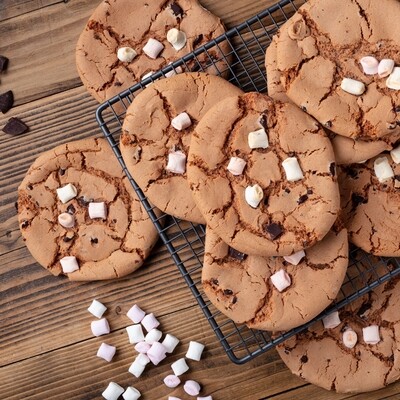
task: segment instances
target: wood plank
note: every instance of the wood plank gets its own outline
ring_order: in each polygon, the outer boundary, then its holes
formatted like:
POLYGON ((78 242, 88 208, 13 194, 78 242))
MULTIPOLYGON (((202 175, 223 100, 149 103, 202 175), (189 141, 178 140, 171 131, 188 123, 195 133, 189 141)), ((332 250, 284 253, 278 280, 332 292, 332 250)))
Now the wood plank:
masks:
POLYGON ((0 3, 0 20, 4 20, 12 18, 21 15, 56 4, 62 2, 66 2, 69 0, 2 0, 0 3))

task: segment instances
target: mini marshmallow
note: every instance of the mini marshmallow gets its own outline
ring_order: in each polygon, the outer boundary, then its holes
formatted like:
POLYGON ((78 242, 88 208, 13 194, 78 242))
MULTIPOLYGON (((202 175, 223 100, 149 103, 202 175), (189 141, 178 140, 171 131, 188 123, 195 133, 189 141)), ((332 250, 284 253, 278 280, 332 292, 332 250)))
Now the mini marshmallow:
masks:
POLYGON ((148 356, 144 354, 140 353, 136 358, 135 361, 139 364, 143 366, 145 366, 150 363, 150 360, 148 356))
POLYGON ((186 112, 182 112, 174 118, 172 119, 171 124, 175 129, 180 131, 185 129, 192 125, 192 122, 189 116, 186 112))
POLYGON ((139 324, 134 324, 136 325, 131 325, 127 327, 125 327, 129 337, 129 341, 131 344, 135 344, 144 341, 144 334, 142 328, 143 327, 139 324))
POLYGON ((61 213, 58 217, 58 223, 62 226, 66 228, 70 228, 74 227, 75 223, 75 217, 72 215, 68 213, 61 213))
POLYGON ((156 59, 160 53, 164 48, 164 45, 156 39, 150 38, 146 44, 143 48, 143 52, 149 57, 153 59, 156 59))
POLYGON ((231 157, 229 163, 226 169, 234 175, 237 176, 242 174, 244 169, 246 165, 246 161, 238 157, 231 157))
POLYGON ((269 147, 269 142, 267 134, 264 128, 249 133, 248 136, 248 144, 251 149, 262 148, 264 149, 269 147))
POLYGON ((367 327, 363 328, 363 338, 365 343, 370 344, 376 344, 380 342, 381 341, 379 331, 379 326, 375 325, 372 325, 367 327))
POLYGON ((94 336, 99 336, 110 333, 110 328, 108 322, 106 318, 102 318, 102 319, 94 321, 91 322, 91 329, 94 336))
POLYGON ((378 67, 378 74, 380 78, 383 78, 389 76, 392 72, 395 66, 395 64, 394 60, 390 59, 382 59, 379 64, 378 67))
POLYGON ((79 265, 77 261, 76 257, 72 256, 66 256, 59 260, 63 271, 63 273, 68 274, 66 273, 71 273, 79 269, 79 265))
POLYGON ((135 305, 131 307, 128 311, 126 315, 136 324, 141 322, 145 315, 145 313, 139 306, 135 304, 135 305))
POLYGON ((171 374, 171 375, 166 376, 163 381, 166 386, 170 388, 174 388, 178 386, 181 382, 181 380, 176 376, 171 374))
POLYGON ((154 365, 158 365, 160 362, 166 358, 166 350, 164 346, 160 343, 158 342, 154 342, 149 350, 148 349, 147 355, 151 361, 154 365))
POLYGON ((182 174, 185 173, 186 167, 186 156, 183 152, 179 151, 175 151, 168 154, 168 162, 166 168, 167 171, 178 174, 182 174))
POLYGON ((125 400, 138 400, 141 396, 141 394, 136 388, 132 387, 128 387, 124 393, 123 392, 122 396, 124 399, 125 400))
POLYGON ((181 358, 171 364, 171 367, 173 371, 176 376, 180 376, 181 375, 189 370, 189 367, 186 362, 184 358, 181 358))
POLYGON ((57 194, 60 201, 65 204, 66 203, 73 198, 77 196, 77 190, 75 186, 70 183, 60 188, 56 189, 57 194))
POLYGON ((168 399, 169 400, 180 400, 182 399, 173 396, 169 396, 168 399))
POLYGON ((116 347, 109 345, 103 342, 100 346, 97 352, 97 356, 109 362, 111 362, 111 361, 114 356, 116 352, 116 347))
POLYGON ((400 162, 400 146, 398 146, 398 147, 392 150, 391 150, 390 154, 393 161, 397 164, 399 164, 400 162))
POLYGON ((177 66, 179 67, 176 67, 170 71, 166 73, 165 72, 165 77, 168 78, 174 76, 183 72, 183 70, 181 66, 177 66))
POLYGON ((107 400, 117 400, 119 397, 124 391, 124 390, 121 386, 114 382, 110 382, 107 388, 103 391, 102 396, 107 400))
POLYGON ((142 320, 141 322, 143 326, 146 330, 148 332, 155 328, 157 328, 160 324, 158 320, 155 317, 153 313, 149 314, 147 314, 142 320))
POLYGON ((186 43, 187 40, 186 35, 184 32, 179 30, 175 28, 171 28, 167 33, 167 41, 173 46, 176 51, 178 51, 184 47, 186 43))
POLYGON ((366 88, 364 83, 353 79, 348 78, 344 78, 342 81, 341 86, 342 90, 350 94, 355 95, 361 95, 365 92, 366 88))
POLYGON ((178 339, 174 336, 170 334, 167 334, 164 339, 162 343, 165 348, 167 353, 172 353, 175 349, 176 347, 179 343, 179 339, 178 339))
POLYGON ((245 192, 245 199, 248 204, 253 208, 257 208, 259 204, 263 198, 264 194, 262 188, 257 184, 253 185, 255 186, 250 186, 246 187, 245 192))
POLYGON ((184 391, 191 396, 196 396, 200 393, 201 387, 198 382, 191 380, 187 380, 189 381, 186 381, 183 387, 184 391))
POLYGON ((213 400, 211 394, 210 396, 202 397, 197 397, 197 400, 213 400))
POLYGON ((360 59, 360 63, 363 69, 363 72, 367 75, 374 75, 378 73, 378 68, 379 62, 375 57, 369 56, 367 56, 360 59))
POLYGON ((135 376, 137 378, 139 378, 145 369, 145 366, 141 364, 135 359, 135 360, 131 365, 128 370, 128 372, 135 376))
POLYGON ((205 347, 204 345, 198 342, 192 341, 190 341, 188 350, 186 354, 186 358, 197 361, 200 361, 202 354, 203 351, 205 347))
POLYGON ((129 47, 122 47, 117 50, 117 58, 122 62, 126 62, 130 63, 137 55, 137 53, 133 48, 129 47))
POLYGON ((331 313, 324 317, 323 317, 322 321, 325 329, 332 329, 338 326, 341 322, 338 311, 335 311, 331 313))
POLYGON ((107 307, 97 300, 93 300, 91 304, 87 310, 93 315, 98 318, 101 318, 104 313, 107 309, 107 307))
MULTIPOLYGON (((150 77, 151 76, 156 72, 153 71, 151 71, 147 73, 142 76, 141 79, 142 81, 150 77)), ((145 87, 147 87, 153 83, 155 83, 151 81, 151 82, 145 85, 145 87)))
POLYGON ((135 350, 139 353, 143 353, 143 354, 147 353, 151 346, 152 345, 143 341, 142 341, 140 342, 139 342, 134 346, 135 350))
POLYGON ((282 167, 284 168, 287 180, 290 182, 294 182, 303 179, 304 177, 303 173, 296 157, 290 157, 285 159, 282 163, 282 167))
POLYGON ((281 269, 278 271, 270 277, 271 281, 278 291, 281 292, 291 285, 291 279, 289 275, 287 274, 285 270, 281 269))
POLYGON ((394 173, 387 158, 385 157, 378 157, 374 162, 374 172, 380 183, 382 183, 394 177, 394 173))
POLYGON ((293 265, 297 266, 300 262, 305 256, 306 255, 303 249, 289 256, 283 256, 284 260, 293 265))
POLYGON ((343 343, 347 348, 353 349, 356 344, 358 340, 358 339, 357 335, 355 331, 349 328, 343 333, 342 337, 343 343))
POLYGON ((151 344, 155 343, 153 342, 157 342, 161 339, 162 335, 162 332, 157 329, 152 329, 150 332, 149 331, 145 337, 145 342, 151 344))
POLYGON ((393 70, 393 71, 389 76, 386 81, 386 86, 390 89, 396 90, 400 90, 400 67, 395 67, 393 70))
POLYGON ((90 202, 88 208, 89 217, 92 219, 100 218, 101 219, 106 219, 107 215, 107 207, 105 203, 106 202, 90 202))

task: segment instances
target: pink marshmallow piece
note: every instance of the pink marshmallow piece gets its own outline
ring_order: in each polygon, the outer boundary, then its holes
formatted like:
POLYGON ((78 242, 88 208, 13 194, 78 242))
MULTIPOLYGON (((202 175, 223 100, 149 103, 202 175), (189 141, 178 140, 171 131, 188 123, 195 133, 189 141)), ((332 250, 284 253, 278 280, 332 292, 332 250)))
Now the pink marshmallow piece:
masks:
POLYGON ((196 396, 200 393, 201 387, 198 382, 191 380, 187 380, 189 381, 186 381, 183 388, 185 392, 191 396, 196 396))
POLYGON ((364 74, 369 75, 374 75, 378 73, 378 68, 379 62, 375 57, 369 56, 365 56, 360 59, 360 63, 362 67, 364 74))
POLYGON ((108 322, 106 318, 101 318, 103 319, 92 321, 91 324, 91 329, 94 336, 99 336, 110 333, 110 328, 108 322))
POLYGON ((363 328, 363 338, 366 344, 376 344, 380 342, 381 341, 379 331, 379 326, 375 325, 373 325, 363 328))
POLYGON ((270 277, 271 281, 278 291, 281 292, 291 285, 291 279, 289 275, 287 274, 285 270, 281 269, 278 271, 270 277))
POLYGON ((148 332, 155 328, 157 328, 160 324, 158 320, 155 317, 153 313, 149 313, 151 314, 148 314, 143 318, 141 322, 143 326, 146 330, 148 332))
POLYGON ((179 151, 175 151, 168 154, 168 162, 166 168, 167 171, 178 174, 184 174, 186 170, 186 156, 183 152, 179 151))
POLYGON ((163 381, 166 386, 170 388, 174 388, 178 386, 181 382, 180 378, 175 375, 171 375, 173 374, 166 376, 163 381))
POLYGON ((303 249, 289 256, 283 256, 284 260, 293 265, 297 266, 300 262, 305 256, 306 255, 303 249))
POLYGON ((105 203, 106 202, 90 202, 88 208, 89 217, 92 219, 106 219, 107 215, 107 207, 105 203))
POLYGON ((164 45, 156 39, 150 38, 146 44, 143 48, 143 52, 149 57, 153 59, 156 59, 160 53, 164 48, 164 45))
POLYGON ((145 315, 145 313, 140 307, 135 304, 135 305, 131 307, 128 311, 126 315, 136 324, 141 322, 145 315))
POLYGON ((171 124, 175 129, 180 131, 185 129, 192 125, 192 122, 189 116, 186 112, 182 112, 174 118, 172 119, 171 124))
POLYGON ((333 312, 324 317, 323 317, 322 321, 325 329, 332 329, 338 326, 341 322, 338 311, 334 311, 336 312, 333 312))
POLYGON ((148 350, 147 355, 152 363, 155 365, 157 365, 163 360, 166 358, 166 349, 162 344, 158 342, 154 342, 151 346, 152 347, 148 350))
POLYGON ((350 329, 345 330, 342 337, 343 343, 346 347, 352 349, 356 344, 358 340, 358 339, 357 335, 355 331, 349 328, 350 329))
POLYGON ((76 257, 72 256, 66 256, 59 260, 63 271, 63 273, 71 273, 77 270, 79 270, 79 265, 77 261, 76 257))
POLYGON ((100 346, 97 352, 97 356, 109 362, 111 361, 114 356, 116 352, 116 347, 109 345, 103 342, 100 346))
POLYGON ((229 163, 227 167, 227 170, 233 174, 231 175, 237 176, 241 175, 246 165, 246 161, 238 157, 231 157, 229 163))
POLYGON ((139 342, 134 347, 137 352, 144 354, 146 354, 151 347, 151 345, 150 344, 143 341, 139 342))

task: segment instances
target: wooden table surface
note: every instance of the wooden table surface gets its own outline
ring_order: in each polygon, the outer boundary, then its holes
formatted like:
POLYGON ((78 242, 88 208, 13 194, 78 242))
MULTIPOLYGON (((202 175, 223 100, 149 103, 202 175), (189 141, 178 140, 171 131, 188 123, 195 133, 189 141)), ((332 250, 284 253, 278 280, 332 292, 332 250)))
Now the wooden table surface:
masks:
MULTIPOLYGON (((71 283, 66 279, 54 277, 38 265, 25 247, 18 226, 15 206, 18 186, 29 166, 40 153, 64 142, 91 136, 101 136, 94 114, 97 104, 83 89, 75 67, 74 49, 78 36, 99 0, 0 0, 0 53, 10 58, 8 71, 1 76, 0 93, 12 88, 15 98, 14 108, 0 118, 0 128, 12 116, 19 116, 30 126, 30 132, 15 138, 0 132, 0 224, 0 399, 102 399, 101 394, 111 380, 125 387, 132 384, 142 392, 143 400, 166 399, 171 394, 188 400, 181 387, 175 390, 164 387, 161 379, 170 372, 169 364, 184 355, 189 341, 196 340, 207 344, 203 361, 190 363, 191 371, 186 377, 202 382, 205 394, 211 394, 215 400, 256 399, 288 400, 293 399, 320 399, 327 400, 352 399, 400 399, 400 383, 377 392, 359 395, 337 395, 308 384, 290 373, 275 351, 271 351, 242 366, 234 365, 227 357, 164 247, 159 244, 144 267, 131 276, 112 282, 71 283), (157 367, 148 368, 139 380, 127 372, 135 354, 133 346, 128 343, 125 328, 129 323, 125 313, 134 302, 159 316, 162 330, 177 335, 182 341, 174 354, 157 367), (95 297, 108 307, 107 316, 113 332, 105 340, 118 347, 117 355, 110 364, 96 356, 97 348, 104 338, 94 338, 89 327, 93 318, 86 309, 95 297)), ((203 5, 219 16, 231 27, 272 4, 275 0, 202 0, 203 5)))

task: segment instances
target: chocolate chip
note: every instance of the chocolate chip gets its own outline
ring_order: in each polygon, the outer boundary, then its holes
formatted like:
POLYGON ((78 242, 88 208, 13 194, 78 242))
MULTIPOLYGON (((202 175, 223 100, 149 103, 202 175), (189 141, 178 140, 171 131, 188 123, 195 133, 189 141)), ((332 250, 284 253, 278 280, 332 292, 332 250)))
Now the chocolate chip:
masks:
POLYGON ((332 122, 331 121, 327 121, 324 125, 326 126, 324 127, 331 128, 332 126, 332 122))
POLYGON ((397 113, 400 113, 400 106, 397 106, 395 109, 396 114, 397 113))
POLYGON ((311 195, 312 193, 313 195, 313 190, 311 189, 307 189, 307 194, 311 195))
POLYGON ((283 229, 282 228, 279 224, 275 223, 272 223, 264 226, 265 231, 269 234, 271 240, 275 240, 276 239, 283 233, 283 229))
POLYGON ((237 298, 235 295, 232 299, 232 304, 236 304, 237 300, 237 298))
POLYGON ((347 168, 346 171, 347 174, 353 179, 357 178, 358 176, 358 171, 352 168, 347 168))
POLYGON ((356 193, 353 193, 352 196, 352 203, 354 208, 361 204, 365 204, 369 201, 362 196, 356 193))
POLYGON ((69 242, 74 238, 74 234, 73 232, 69 232, 63 237, 63 241, 65 242, 69 242))
POLYGON ((231 247, 229 247, 229 251, 228 252, 229 256, 238 260, 244 260, 247 256, 246 254, 238 251, 231 247))
POLYGON ((65 173, 65 169, 60 168, 59 171, 58 170, 60 176, 63 176, 65 173))
POLYGON ((0 95, 0 110, 3 114, 10 110, 12 108, 14 100, 13 93, 11 90, 8 91, 0 95))
POLYGON ((217 279, 213 278, 212 280, 211 278, 211 283, 217 286, 219 285, 219 281, 217 279))
POLYGON ((308 195, 306 194, 301 196, 300 196, 298 200, 297 201, 297 202, 299 205, 304 203, 307 199, 308 201, 308 195))
POLYGON ((26 220, 22 222, 21 227, 23 229, 24 229, 29 226, 29 221, 26 221, 26 220))
POLYGON ((0 72, 2 72, 6 70, 8 66, 8 63, 9 59, 7 57, 0 55, 0 72))
POLYGON ((289 194, 291 192, 289 188, 287 188, 286 187, 285 192, 289 194))
POLYGON ((170 7, 171 7, 172 12, 174 16, 179 17, 179 16, 182 17, 183 13, 183 9, 176 3, 172 3, 170 7))
POLYGON ((201 34, 199 35, 194 39, 193 44, 193 48, 195 48, 203 39, 203 35, 201 34))
POLYGON ((307 355, 303 355, 300 360, 303 364, 308 362, 308 358, 307 355))
POLYGON ((28 128, 26 124, 22 122, 19 118, 11 117, 6 124, 2 129, 6 134, 17 135, 27 132, 29 128, 28 128))
POLYGON ((116 81, 114 82, 114 86, 118 86, 116 87, 122 86, 122 82, 116 81))
POLYGON ((336 163, 334 162, 332 162, 329 167, 329 170, 332 176, 335 176, 336 172, 336 163))
POLYGON ((33 186, 30 184, 26 186, 26 189, 29 190, 33 190, 33 186))
POLYGON ((225 289, 223 292, 225 296, 226 295, 228 296, 233 295, 233 291, 229 289, 225 289))
POLYGON ((372 305, 368 303, 364 303, 360 308, 357 313, 358 316, 360 317, 364 316, 362 315, 369 310, 370 310, 371 306, 372 305))
POLYGON ((302 107, 301 105, 301 108, 305 113, 307 110, 306 106, 303 105, 302 107))
POLYGON ((97 244, 98 242, 98 238, 91 238, 91 243, 93 244, 97 244))
POLYGON ((67 208, 66 211, 70 214, 74 214, 76 210, 74 206, 72 205, 74 204, 70 204, 67 208))
POLYGON ((267 117, 264 113, 260 118, 259 122, 266 132, 268 130, 267 121, 267 117))

